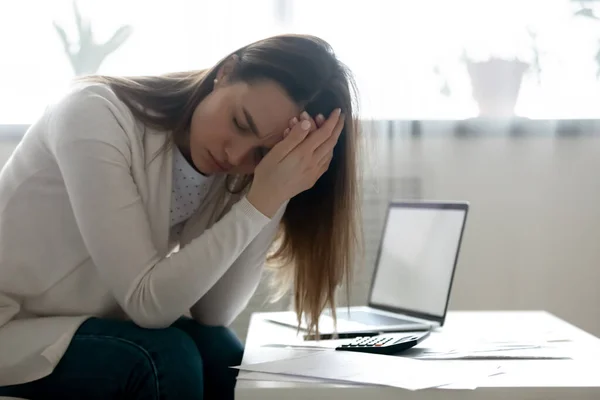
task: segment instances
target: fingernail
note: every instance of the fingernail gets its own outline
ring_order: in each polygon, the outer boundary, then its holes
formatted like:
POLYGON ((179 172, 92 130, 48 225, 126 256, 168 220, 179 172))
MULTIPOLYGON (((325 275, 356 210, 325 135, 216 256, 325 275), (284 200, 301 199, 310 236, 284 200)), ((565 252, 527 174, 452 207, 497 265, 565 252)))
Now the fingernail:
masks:
POLYGON ((311 126, 310 122, 307 120, 303 120, 300 125, 300 127, 304 130, 309 130, 311 126))
POLYGON ((288 133, 289 135, 290 129, 291 128, 288 128, 284 131, 283 136, 284 138, 287 137, 288 133))
POLYGON ((341 114, 341 108, 337 108, 334 110, 335 116, 338 116, 338 118, 341 114))
POLYGON ((318 120, 316 121, 322 122, 324 120, 324 116, 322 114, 318 114, 316 118, 318 120))
POLYGON ((298 123, 298 121, 297 117, 294 117, 291 121, 292 125, 294 125, 298 123))
POLYGON ((301 119, 305 120, 309 120, 310 116, 309 115, 306 111, 303 111, 300 116, 301 118, 301 119))

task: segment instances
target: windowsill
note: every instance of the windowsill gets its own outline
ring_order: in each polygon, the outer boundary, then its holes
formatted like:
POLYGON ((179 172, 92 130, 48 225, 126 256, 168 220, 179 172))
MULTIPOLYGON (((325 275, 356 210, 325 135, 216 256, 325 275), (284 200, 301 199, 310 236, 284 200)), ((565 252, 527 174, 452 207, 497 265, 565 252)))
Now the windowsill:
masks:
MULTIPOLYGON (((434 135, 454 135, 460 137, 503 136, 507 135, 516 137, 533 136, 600 136, 600 119, 567 119, 545 120, 533 120, 524 118, 506 119, 490 119, 475 118, 463 120, 387 120, 383 121, 371 120, 365 121, 364 132, 370 132, 369 125, 374 124, 374 131, 382 133, 399 133, 415 137, 434 135), (382 129, 382 123, 386 126, 382 129)), ((26 124, 0 124, 0 141, 19 141, 30 126, 26 124)))
POLYGON ((600 136, 600 119, 560 119, 548 120, 520 118, 495 119, 481 118, 474 118, 463 120, 434 120, 410 121, 410 133, 414 136, 437 134, 451 134, 462 137, 475 137, 493 135, 505 135, 517 137, 530 136, 600 136))

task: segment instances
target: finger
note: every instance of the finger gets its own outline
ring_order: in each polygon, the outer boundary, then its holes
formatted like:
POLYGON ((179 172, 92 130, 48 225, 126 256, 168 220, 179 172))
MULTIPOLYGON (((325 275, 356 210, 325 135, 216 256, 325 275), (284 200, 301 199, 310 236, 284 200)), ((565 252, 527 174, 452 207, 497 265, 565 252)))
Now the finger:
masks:
POLYGON ((295 148, 304 141, 308 134, 311 126, 308 121, 303 121, 296 124, 289 132, 284 139, 275 145, 269 152, 266 157, 270 156, 275 158, 278 162, 284 158, 295 148))
POLYGON ((332 112, 327 120, 323 124, 314 134, 310 135, 307 139, 302 145, 302 147, 307 149, 307 151, 313 152, 323 143, 330 137, 334 130, 337 124, 340 119, 341 110, 338 108, 332 112))
POLYGON ((290 130, 292 128, 298 123, 298 119, 297 117, 293 117, 289 122, 288 128, 289 126, 290 130))
POLYGON ((345 122, 344 116, 342 115, 339 120, 334 129, 331 136, 318 147, 314 152, 314 157, 316 160, 320 160, 324 157, 330 152, 332 152, 334 148, 338 141, 340 135, 343 130, 345 122))
POLYGON ((299 121, 297 117, 292 118, 289 123, 289 127, 284 131, 283 136, 285 138, 293 127, 295 125, 303 120, 307 120, 311 123, 311 127, 309 131, 310 132, 311 132, 317 129, 317 127, 316 120, 311 117, 310 116, 305 110, 300 116, 300 120, 299 121))
POLYGON ((288 135, 291 130, 299 121, 297 117, 294 117, 289 121, 288 128, 284 131, 283 136, 284 138, 288 135))
POLYGON ((305 111, 303 111, 300 116, 300 120, 308 120, 311 124, 310 132, 312 132, 316 130, 318 128, 315 120, 305 111))
POLYGON ((323 114, 318 114, 315 120, 317 127, 321 127, 325 121, 323 114))

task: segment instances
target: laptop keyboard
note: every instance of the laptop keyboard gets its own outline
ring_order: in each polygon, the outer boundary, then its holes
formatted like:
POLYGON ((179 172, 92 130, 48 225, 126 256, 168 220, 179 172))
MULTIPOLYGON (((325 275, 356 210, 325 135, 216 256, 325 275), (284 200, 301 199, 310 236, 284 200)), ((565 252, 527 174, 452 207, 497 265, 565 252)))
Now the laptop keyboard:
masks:
POLYGON ((414 324, 417 322, 413 321, 399 318, 381 315, 364 311, 353 311, 349 313, 347 310, 338 310, 337 315, 337 319, 343 319, 358 322, 363 324, 374 325, 393 325, 414 324))

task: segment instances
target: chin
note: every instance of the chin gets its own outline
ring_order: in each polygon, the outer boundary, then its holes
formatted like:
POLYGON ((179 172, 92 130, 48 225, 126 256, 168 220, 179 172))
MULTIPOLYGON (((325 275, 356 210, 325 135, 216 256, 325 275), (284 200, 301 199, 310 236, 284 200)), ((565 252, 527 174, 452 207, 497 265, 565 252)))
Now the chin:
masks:
POLYGON ((205 163, 202 162, 202 157, 199 156, 199 155, 192 151, 190 155, 191 161, 193 165, 192 165, 196 170, 205 175, 213 174, 211 173, 213 172, 209 170, 211 169, 206 167, 205 163))

